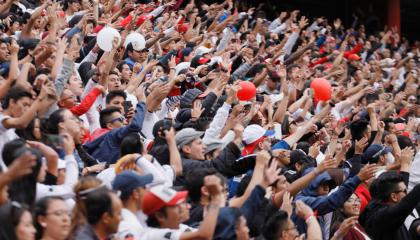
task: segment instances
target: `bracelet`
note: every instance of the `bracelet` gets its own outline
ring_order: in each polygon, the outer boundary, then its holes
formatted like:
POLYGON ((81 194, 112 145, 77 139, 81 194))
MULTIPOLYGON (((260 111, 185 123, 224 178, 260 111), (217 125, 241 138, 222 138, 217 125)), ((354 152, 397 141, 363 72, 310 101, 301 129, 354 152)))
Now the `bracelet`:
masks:
POLYGON ((220 207, 218 205, 210 203, 207 207, 207 210, 213 209, 217 209, 220 207))
POLYGON ((333 109, 335 107, 335 103, 333 103, 330 101, 329 100, 329 104, 333 109))
POLYGON ((306 222, 312 218, 313 217, 315 217, 313 213, 308 216, 304 218, 306 219, 304 219, 305 221, 306 222))

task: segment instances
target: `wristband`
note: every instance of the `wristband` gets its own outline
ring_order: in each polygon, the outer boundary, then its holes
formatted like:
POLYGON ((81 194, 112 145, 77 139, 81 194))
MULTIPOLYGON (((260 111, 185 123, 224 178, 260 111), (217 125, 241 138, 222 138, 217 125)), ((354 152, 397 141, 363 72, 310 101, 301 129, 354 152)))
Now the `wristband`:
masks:
POLYGON ((306 216, 304 220, 306 221, 304 222, 306 222, 313 217, 315 217, 313 213, 309 214, 311 215, 306 216))

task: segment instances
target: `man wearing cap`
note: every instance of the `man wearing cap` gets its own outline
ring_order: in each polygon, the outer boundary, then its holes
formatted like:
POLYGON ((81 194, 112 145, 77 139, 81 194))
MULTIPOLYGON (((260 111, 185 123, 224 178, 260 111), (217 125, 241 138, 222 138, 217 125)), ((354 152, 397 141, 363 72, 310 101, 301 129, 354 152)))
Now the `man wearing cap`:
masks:
POLYGON ((375 163, 380 166, 386 166, 394 163, 395 162, 395 158, 392 153, 392 149, 383 145, 379 144, 371 144, 373 145, 369 146, 362 156, 362 160, 363 162, 372 163, 370 164, 375 163))
POLYGON ((148 53, 148 49, 147 48, 143 48, 143 49, 138 48, 131 43, 130 42, 127 46, 126 51, 127 56, 124 60, 124 61, 132 70, 136 62, 137 63, 142 63, 146 60, 147 60, 148 53))
POLYGON ((176 192, 175 190, 161 185, 151 188, 144 196, 142 204, 142 211, 148 216, 147 223, 148 227, 142 237, 142 239, 150 240, 169 239, 212 239, 214 232, 220 208, 224 204, 224 200, 222 192, 222 187, 216 176, 207 176, 205 179, 205 186, 211 197, 210 205, 208 205, 206 215, 203 220, 198 229, 192 229, 185 225, 181 224, 189 215, 189 207, 186 201, 189 192, 185 191, 176 192))
POLYGON ((259 125, 255 124, 254 124, 247 126, 244 131, 243 138, 243 142, 245 146, 243 152, 242 150, 242 155, 244 156, 257 153, 258 152, 264 150, 270 150, 271 146, 271 143, 269 137, 274 136, 274 131, 268 130, 266 130, 259 125))
POLYGON ((150 184, 153 180, 153 176, 151 174, 141 175, 133 171, 124 171, 117 175, 112 184, 112 188, 117 191, 121 192, 120 198, 123 203, 123 208, 121 212, 122 216, 122 219, 119 225, 118 230, 117 236, 121 239, 126 239, 139 240, 144 229, 145 223, 140 221, 137 215, 140 215, 142 201, 146 190, 146 185, 150 184))
MULTIPOLYGON (((217 157, 209 161, 205 159, 205 150, 206 148, 201 138, 204 134, 204 132, 198 131, 192 128, 184 128, 176 134, 176 142, 181 154, 184 176, 188 174, 190 171, 194 171, 199 168, 212 168, 229 178, 238 175, 242 174, 253 168, 255 165, 255 156, 239 161, 237 160, 242 156, 239 147, 233 142, 229 143, 221 152, 217 157)), ((183 185, 185 180, 183 176, 177 178, 175 185, 183 185)))

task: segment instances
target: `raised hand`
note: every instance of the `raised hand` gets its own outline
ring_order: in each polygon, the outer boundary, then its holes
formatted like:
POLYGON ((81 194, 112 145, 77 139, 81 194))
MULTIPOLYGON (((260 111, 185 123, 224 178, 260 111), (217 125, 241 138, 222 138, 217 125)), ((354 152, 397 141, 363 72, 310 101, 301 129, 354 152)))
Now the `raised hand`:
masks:
POLYGON ((368 139, 365 137, 361 138, 360 140, 356 140, 355 143, 355 154, 362 154, 364 150, 368 144, 368 139))
POLYGON ((336 168, 337 166, 337 162, 333 157, 332 155, 326 155, 324 160, 318 165, 316 169, 318 173, 321 173, 328 169, 336 168))
POLYGON ((67 155, 72 155, 74 152, 75 148, 75 144, 72 136, 68 133, 63 133, 59 135, 61 135, 63 140, 63 147, 66 154, 67 155))
POLYGON ((11 180, 15 180, 19 178, 29 174, 32 173, 32 169, 36 164, 36 158, 33 154, 28 151, 23 154, 12 162, 7 171, 6 174, 8 174, 11 180))
POLYGON ((193 105, 193 107, 191 113, 191 118, 194 119, 198 119, 204 111, 205 110, 202 106, 201 101, 195 101, 193 105))
POLYGON ((283 199, 282 204, 280 209, 288 213, 288 216, 291 216, 293 211, 293 207, 292 204, 293 200, 293 196, 290 195, 290 192, 286 191, 285 191, 283 195, 283 199))
POLYGON ((401 150, 401 154, 400 161, 401 159, 401 164, 404 164, 411 165, 411 163, 414 157, 414 149, 411 148, 411 147, 407 147, 401 150))
POLYGON ((312 208, 305 204, 303 201, 300 200, 296 202, 296 212, 297 216, 303 219, 306 219, 312 215, 314 215, 312 208))
POLYGON ((359 177, 361 181, 366 181, 374 177, 375 177, 376 171, 377 173, 378 167, 375 165, 377 164, 367 164, 361 169, 357 176, 359 177))
POLYGON ((265 187, 265 188, 271 185, 280 178, 279 174, 281 170, 281 168, 277 168, 278 164, 278 162, 276 161, 272 161, 270 165, 264 170, 264 175, 263 182, 260 184, 265 187))

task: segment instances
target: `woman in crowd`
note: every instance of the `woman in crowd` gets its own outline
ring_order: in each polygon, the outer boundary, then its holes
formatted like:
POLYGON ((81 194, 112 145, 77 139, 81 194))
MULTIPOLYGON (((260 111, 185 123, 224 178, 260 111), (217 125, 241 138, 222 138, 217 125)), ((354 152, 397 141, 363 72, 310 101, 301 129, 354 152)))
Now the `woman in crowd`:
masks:
POLYGON ((348 232, 341 238, 344 240, 369 240, 371 239, 365 231, 364 229, 359 223, 357 219, 360 213, 360 200, 356 194, 352 194, 350 198, 344 203, 343 207, 339 209, 333 213, 331 228, 330 235, 331 233, 331 237, 336 233, 339 228, 341 224, 347 224, 342 222, 347 219, 351 219, 352 225, 348 232))
POLYGON ((21 204, 13 201, 0 206, 0 239, 9 240, 35 240, 35 236, 36 230, 33 224, 32 217, 31 213, 28 208, 21 204))
POLYGON ((36 203, 34 211, 34 218, 35 226, 37 230, 37 239, 49 240, 64 240, 68 237, 70 230, 70 212, 67 205, 63 199, 59 197, 46 197, 41 199, 36 203))

